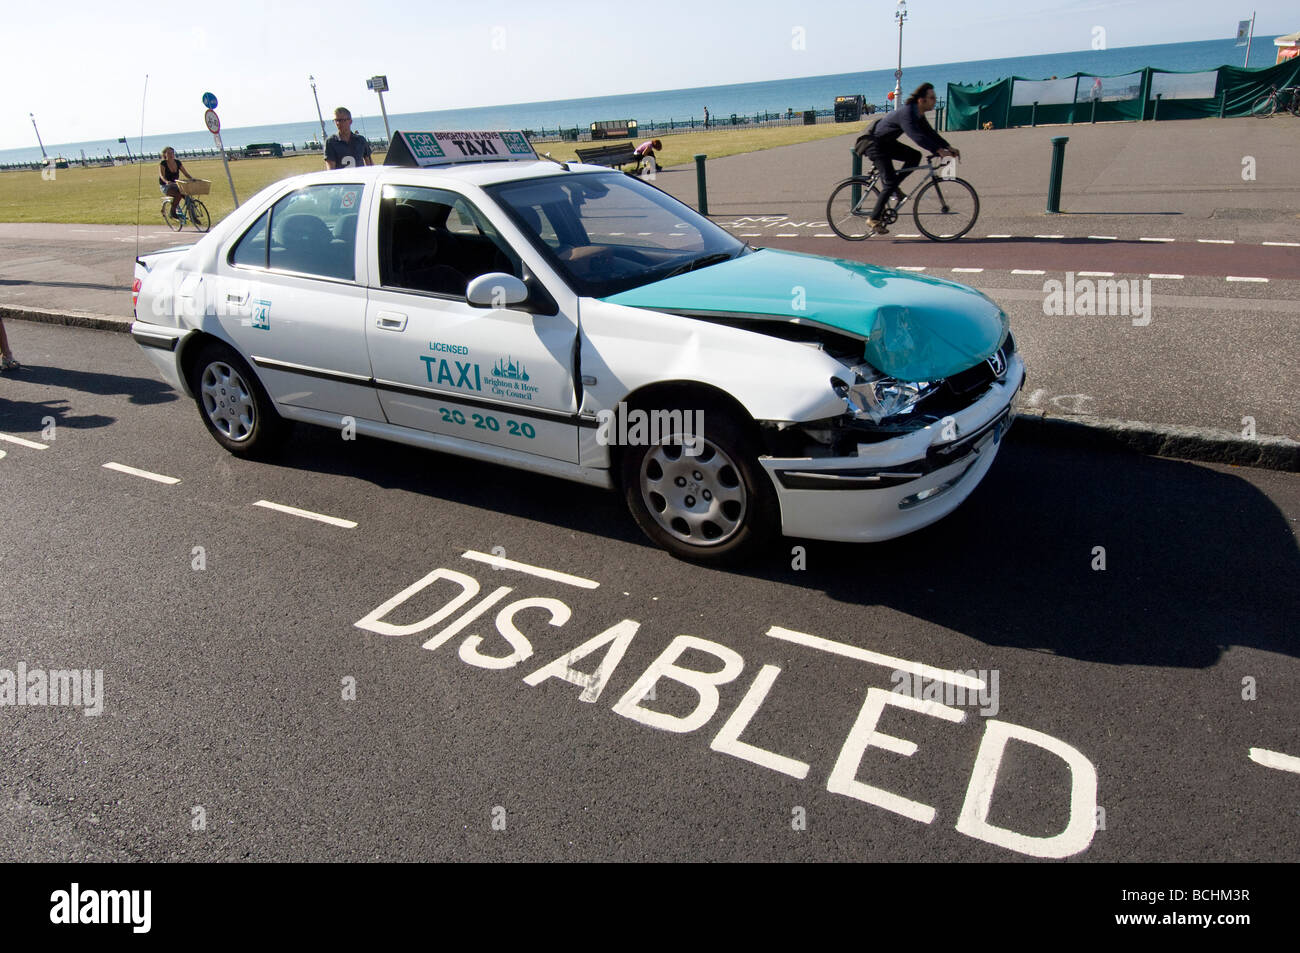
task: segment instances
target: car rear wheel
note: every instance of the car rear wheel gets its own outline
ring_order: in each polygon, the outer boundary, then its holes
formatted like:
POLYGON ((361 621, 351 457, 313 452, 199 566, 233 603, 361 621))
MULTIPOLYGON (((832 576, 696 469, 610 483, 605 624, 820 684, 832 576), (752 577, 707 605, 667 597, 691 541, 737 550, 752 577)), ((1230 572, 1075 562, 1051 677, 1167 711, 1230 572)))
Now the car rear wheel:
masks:
MULTIPOLYGON (((758 446, 724 410, 697 408, 665 408, 682 412, 678 415, 664 414, 658 419, 694 420, 697 410, 702 410, 704 427, 698 435, 693 427, 662 428, 656 442, 623 448, 621 461, 621 478, 626 505, 640 528, 653 542, 682 559, 712 563, 735 561, 751 556, 775 535, 779 525, 779 510, 770 481, 757 462, 758 446)), ((630 413, 652 413, 633 409, 630 413)))
POLYGON ((219 342, 211 342, 204 345, 194 364, 191 383, 194 395, 205 424, 216 440, 232 454, 247 457, 264 457, 279 449, 287 432, 287 425, 275 410, 267 394, 247 364, 233 349, 219 342))

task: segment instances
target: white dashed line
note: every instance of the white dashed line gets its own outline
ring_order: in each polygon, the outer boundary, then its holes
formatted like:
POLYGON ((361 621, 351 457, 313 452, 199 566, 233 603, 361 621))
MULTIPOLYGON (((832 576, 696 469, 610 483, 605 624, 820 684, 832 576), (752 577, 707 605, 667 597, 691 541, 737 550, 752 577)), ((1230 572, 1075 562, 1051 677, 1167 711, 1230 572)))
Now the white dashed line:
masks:
POLYGON ((761 233, 749 232, 751 233, 740 233, 739 237, 761 237, 761 233))
POLYGON ((1019 269, 1012 269, 1012 274, 1029 275, 1040 275, 1045 274, 1045 270, 1019 269))
POLYGON ((939 669, 925 664, 889 656, 869 650, 817 636, 772 625, 766 634, 771 637, 817 649, 841 656, 882 666, 892 670, 906 671, 925 678, 971 689, 980 690, 986 687, 984 681, 958 672, 939 669))
POLYGON ((351 529, 357 526, 356 522, 329 516, 264 500, 259 500, 252 505, 264 508, 321 522, 338 527, 351 529))
POLYGON ((639 236, 648 236, 653 234, 655 233, 649 232, 638 232, 640 233, 635 233, 639 236))
POLYGON ((181 482, 179 478, 171 477, 113 462, 108 462, 101 465, 104 468, 165 484, 172 485, 181 482))
POLYGON ((1081 271, 1076 274, 1082 277, 1113 277, 1115 272, 1102 271, 1081 271))
POLYGON ((816 237, 837 237, 832 233, 818 233, 813 236, 816 237))
POLYGON ((669 237, 681 237, 686 234, 682 232, 676 232, 674 233, 669 233, 669 237))
POLYGON ((984 271, 984 268, 955 267, 950 270, 957 273, 980 273, 984 271))
POLYGON ((1040 234, 1033 237, 1039 239, 1062 239, 1066 236, 1057 234, 1040 234))
POLYGON ((503 557, 471 550, 461 554, 463 558, 488 564, 500 569, 512 569, 542 578, 586 589, 597 589, 600 584, 596 581, 558 571, 535 566, 507 559, 503 557))
POLYGON ((799 237, 797 233, 775 233, 775 237, 799 237))
POLYGON ((918 238, 923 237, 918 233, 900 233, 895 237, 902 238, 918 238))
POLYGON ((1163 243, 1174 242, 1175 238, 1145 237, 1140 237, 1138 241, 1147 242, 1156 242, 1163 243))
POLYGON ((1211 239, 1197 238, 1197 243, 1224 244, 1235 244, 1235 240, 1227 240, 1211 239))
POLYGON ((1184 275, 1180 274, 1165 274, 1151 273, 1147 276, 1152 279, 1161 279, 1180 280, 1184 279, 1184 275))
POLYGON ((984 237, 991 239, 1008 239, 1014 236, 1007 234, 989 234, 984 237))
POLYGON ((1267 283, 1270 279, 1263 277, 1239 276, 1226 276, 1224 280, 1232 282, 1244 282, 1267 283))
POLYGON ((607 233, 611 236, 622 236, 626 234, 623 232, 610 232, 612 233, 607 233))
POLYGON ((4 433, 0 433, 0 440, 7 441, 22 446, 34 449, 48 449, 48 445, 4 433))
POLYGON ((1265 246, 1284 247, 1300 247, 1300 242, 1278 242, 1266 241, 1261 243, 1265 246))
POLYGON ((1088 238, 1094 240, 1118 240, 1118 236, 1098 235, 1089 235, 1088 238))
POLYGON ((1266 749, 1251 747, 1249 751, 1250 760, 1267 767, 1293 772, 1300 773, 1300 758, 1276 752, 1266 749))
POLYGON ((921 271, 925 271, 927 266, 898 266, 897 270, 920 272, 921 271))

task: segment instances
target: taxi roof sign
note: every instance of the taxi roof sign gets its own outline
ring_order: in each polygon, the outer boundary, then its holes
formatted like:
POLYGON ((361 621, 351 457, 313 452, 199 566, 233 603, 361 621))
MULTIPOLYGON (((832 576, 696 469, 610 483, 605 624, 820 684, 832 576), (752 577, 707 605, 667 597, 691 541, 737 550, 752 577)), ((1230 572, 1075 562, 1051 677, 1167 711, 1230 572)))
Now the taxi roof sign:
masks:
POLYGON ((536 153, 526 136, 521 131, 462 131, 408 132, 395 131, 384 164, 389 165, 424 167, 470 162, 481 162, 537 159, 536 153))

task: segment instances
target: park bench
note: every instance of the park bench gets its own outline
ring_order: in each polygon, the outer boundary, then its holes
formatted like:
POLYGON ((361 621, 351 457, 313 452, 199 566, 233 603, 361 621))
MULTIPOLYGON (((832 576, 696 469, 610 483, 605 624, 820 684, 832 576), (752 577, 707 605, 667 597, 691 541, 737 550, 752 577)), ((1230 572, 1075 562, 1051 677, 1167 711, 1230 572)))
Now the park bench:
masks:
POLYGON ((576 152, 579 162, 605 166, 613 168, 639 161, 634 144, 630 142, 585 149, 577 149, 576 152))

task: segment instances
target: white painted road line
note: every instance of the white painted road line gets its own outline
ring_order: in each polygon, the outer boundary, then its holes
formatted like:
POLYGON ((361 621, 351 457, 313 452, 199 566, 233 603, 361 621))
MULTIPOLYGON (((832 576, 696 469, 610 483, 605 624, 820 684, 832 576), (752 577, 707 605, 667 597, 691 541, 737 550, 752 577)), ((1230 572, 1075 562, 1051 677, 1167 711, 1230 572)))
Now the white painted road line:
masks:
POLYGON ((1118 240, 1118 236, 1098 235, 1089 235, 1088 238, 1094 240, 1118 240))
POLYGON ((1090 271, 1081 271, 1076 274, 1082 277, 1113 277, 1115 272, 1090 271))
POLYGON ((1033 237, 1039 239, 1062 239, 1066 236, 1057 234, 1040 234, 1033 237))
POLYGON ((739 237, 761 237, 761 233, 751 232, 749 233, 740 233, 739 237))
POLYGON ((1227 240, 1211 239, 1197 238, 1197 243, 1224 244, 1235 244, 1235 240, 1227 240))
POLYGON ((918 233, 900 233, 895 237, 902 238, 918 238, 923 237, 918 233))
POLYGON ((950 270, 956 273, 980 273, 984 271, 984 268, 959 267, 955 267, 950 270))
POLYGON ((774 237, 799 237, 797 233, 776 233, 774 237))
POLYGON ((1012 269, 1012 274, 1029 275, 1040 275, 1045 274, 1045 270, 1025 269, 1012 269))
POLYGON ((989 234, 984 237, 991 239, 1008 239, 1014 236, 1007 234, 989 234))
POLYGON ((1265 246, 1284 247, 1300 247, 1300 242, 1278 242, 1266 241, 1261 243, 1265 246))
POLYGON ((1152 279, 1161 279, 1180 280, 1184 279, 1184 275, 1180 274, 1165 274, 1151 273, 1147 276, 1152 279))
POLYGON ((968 689, 983 690, 987 686, 983 680, 957 672, 940 669, 921 663, 897 658, 817 636, 772 625, 766 633, 769 636, 857 660, 879 665, 892 670, 905 671, 928 679, 941 681, 968 689))
POLYGON ((48 449, 48 445, 4 433, 0 433, 0 440, 7 441, 22 446, 34 449, 48 449))
POLYGON ((259 500, 252 505, 321 522, 338 527, 351 529, 357 526, 356 522, 320 514, 264 500, 259 500))
POLYGON ((1251 747, 1249 751, 1249 756, 1252 761, 1267 767, 1288 771, 1295 773, 1300 773, 1300 758, 1276 752, 1266 749, 1251 747))
POLYGON ((898 266, 897 270, 920 272, 921 271, 925 271, 927 266, 898 266))
POLYGON ((1162 243, 1175 242, 1174 238, 1144 237, 1140 237, 1138 241, 1147 242, 1158 242, 1162 243))
POLYGON ((501 569, 512 569, 542 578, 586 589, 594 589, 599 587, 599 582, 582 577, 510 560, 503 557, 471 550, 461 554, 463 558, 488 564, 501 569))
POLYGON ((165 484, 173 485, 182 481, 178 478, 171 477, 113 462, 108 462, 101 465, 104 468, 165 484))
POLYGON ((816 233, 813 237, 837 237, 832 233, 816 233))
POLYGON ((1224 280, 1231 282, 1246 282, 1267 283, 1270 279, 1263 277, 1239 276, 1226 276, 1224 280))

